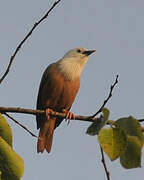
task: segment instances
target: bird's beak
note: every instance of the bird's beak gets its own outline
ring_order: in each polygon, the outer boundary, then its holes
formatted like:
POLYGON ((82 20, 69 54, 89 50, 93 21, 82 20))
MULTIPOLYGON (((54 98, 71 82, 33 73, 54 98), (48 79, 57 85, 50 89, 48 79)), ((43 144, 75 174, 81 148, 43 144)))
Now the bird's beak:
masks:
POLYGON ((88 56, 97 51, 95 50, 87 50, 82 53, 88 56))

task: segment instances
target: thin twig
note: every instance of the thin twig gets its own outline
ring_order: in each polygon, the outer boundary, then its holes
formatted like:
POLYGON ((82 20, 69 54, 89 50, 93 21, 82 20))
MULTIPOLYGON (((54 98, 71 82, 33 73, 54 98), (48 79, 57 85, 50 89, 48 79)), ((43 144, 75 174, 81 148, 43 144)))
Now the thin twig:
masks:
POLYGON ((144 122, 144 119, 139 119, 139 122, 144 122))
POLYGON ((114 88, 118 82, 118 79, 119 75, 117 75, 115 81, 113 85, 111 85, 109 94, 107 98, 108 99, 105 99, 102 105, 98 111, 93 115, 90 117, 93 118, 101 112, 102 112, 102 110, 106 104, 112 96, 112 93, 114 88))
POLYGON ((41 22, 48 17, 49 14, 54 8, 61 0, 56 0, 58 1, 55 1, 51 8, 47 11, 47 12, 39 21, 35 23, 31 29, 25 37, 20 43, 17 47, 10 59, 8 66, 5 72, 1 78, 0 79, 0 85, 5 78, 9 72, 15 57, 22 46, 25 42, 31 35, 32 33, 41 22))
POLYGON ((11 116, 5 112, 4 114, 13 121, 24 129, 34 137, 39 138, 34 134, 28 129, 23 125, 16 120, 11 116))
POLYGON ((103 150, 101 147, 100 145, 100 148, 102 157, 101 161, 103 164, 107 178, 107 180, 110 180, 110 173, 107 168, 107 165, 106 164, 104 155, 103 150))

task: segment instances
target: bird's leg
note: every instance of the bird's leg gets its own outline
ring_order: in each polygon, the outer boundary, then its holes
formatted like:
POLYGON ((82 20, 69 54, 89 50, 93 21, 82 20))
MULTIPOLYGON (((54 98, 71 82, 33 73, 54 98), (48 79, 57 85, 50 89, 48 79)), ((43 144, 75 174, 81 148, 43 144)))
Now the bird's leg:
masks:
POLYGON ((66 114, 66 118, 65 118, 67 122, 67 124, 69 124, 71 119, 75 119, 75 116, 72 112, 65 109, 63 109, 62 112, 66 114))
POLYGON ((53 111, 52 109, 48 108, 46 110, 46 116, 48 121, 50 118, 50 113, 54 112, 53 111))

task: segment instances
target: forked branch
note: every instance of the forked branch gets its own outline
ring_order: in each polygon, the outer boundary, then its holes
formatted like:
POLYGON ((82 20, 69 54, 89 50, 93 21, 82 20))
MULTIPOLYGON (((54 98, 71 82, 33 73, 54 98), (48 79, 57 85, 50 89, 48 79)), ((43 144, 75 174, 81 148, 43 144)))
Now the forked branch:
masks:
POLYGON ((102 110, 105 106, 106 104, 112 96, 112 93, 114 88, 118 82, 118 79, 119 75, 117 75, 115 81, 113 85, 111 85, 109 94, 108 95, 108 96, 104 101, 102 105, 99 109, 95 114, 90 117, 93 118, 98 115, 98 114, 102 112, 102 110))

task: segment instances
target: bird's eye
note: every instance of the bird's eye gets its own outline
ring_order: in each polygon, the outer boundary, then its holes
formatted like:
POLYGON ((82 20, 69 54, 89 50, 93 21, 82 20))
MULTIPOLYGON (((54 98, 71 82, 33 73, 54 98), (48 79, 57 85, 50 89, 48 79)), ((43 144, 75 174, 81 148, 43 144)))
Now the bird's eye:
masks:
POLYGON ((79 53, 81 53, 81 50, 79 49, 76 51, 79 53))

